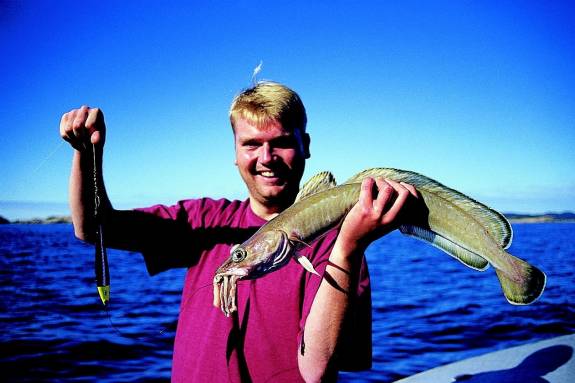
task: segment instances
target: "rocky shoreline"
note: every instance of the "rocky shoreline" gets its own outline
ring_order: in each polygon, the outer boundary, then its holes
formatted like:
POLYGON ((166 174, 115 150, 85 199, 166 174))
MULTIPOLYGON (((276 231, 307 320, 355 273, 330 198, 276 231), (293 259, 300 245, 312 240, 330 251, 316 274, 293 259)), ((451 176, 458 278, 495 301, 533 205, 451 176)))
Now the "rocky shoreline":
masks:
POLYGON ((570 212, 565 212, 563 213, 548 213, 537 215, 522 214, 512 213, 504 213, 505 217, 512 223, 536 223, 559 222, 575 222, 575 214, 570 212))
POLYGON ((21 219, 10 221, 4 217, 0 216, 0 224, 47 224, 68 223, 72 223, 71 216, 50 216, 43 218, 21 219))

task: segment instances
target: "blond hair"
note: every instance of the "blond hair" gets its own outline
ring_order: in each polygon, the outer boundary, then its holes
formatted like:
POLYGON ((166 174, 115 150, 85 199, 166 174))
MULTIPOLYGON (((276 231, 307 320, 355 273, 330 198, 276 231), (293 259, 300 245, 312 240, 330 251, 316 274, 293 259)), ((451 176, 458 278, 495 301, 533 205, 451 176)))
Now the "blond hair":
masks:
POLYGON ((268 81, 262 81, 251 87, 244 90, 234 98, 229 112, 230 122, 235 132, 235 124, 239 119, 243 119, 253 124, 259 129, 265 130, 270 123, 274 121, 280 122, 283 128, 293 131, 300 130, 301 134, 305 132, 307 122, 307 118, 305 108, 298 94, 289 88, 279 83, 268 81))

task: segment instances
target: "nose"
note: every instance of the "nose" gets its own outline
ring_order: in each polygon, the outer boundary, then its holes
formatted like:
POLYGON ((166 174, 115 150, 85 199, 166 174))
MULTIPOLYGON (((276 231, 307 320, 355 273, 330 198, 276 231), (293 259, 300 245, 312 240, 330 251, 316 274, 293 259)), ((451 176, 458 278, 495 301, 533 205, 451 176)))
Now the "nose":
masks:
POLYGON ((269 163, 273 161, 274 154, 273 156, 273 148, 268 144, 270 143, 264 143, 260 148, 259 159, 260 163, 264 164, 269 163))

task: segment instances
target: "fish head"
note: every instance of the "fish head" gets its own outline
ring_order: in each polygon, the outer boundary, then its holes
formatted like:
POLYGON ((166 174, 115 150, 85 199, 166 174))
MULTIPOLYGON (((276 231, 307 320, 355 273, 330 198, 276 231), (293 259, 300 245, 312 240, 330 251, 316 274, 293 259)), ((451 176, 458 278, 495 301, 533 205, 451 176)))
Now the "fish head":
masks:
POLYGON ((257 233, 241 245, 237 245, 231 248, 229 257, 217 270, 213 281, 214 289, 214 305, 221 308, 224 313, 228 316, 237 309, 235 302, 236 300, 236 284, 239 279, 255 279, 265 275, 281 267, 287 263, 293 246, 286 233, 280 230, 270 230, 261 233, 257 233))

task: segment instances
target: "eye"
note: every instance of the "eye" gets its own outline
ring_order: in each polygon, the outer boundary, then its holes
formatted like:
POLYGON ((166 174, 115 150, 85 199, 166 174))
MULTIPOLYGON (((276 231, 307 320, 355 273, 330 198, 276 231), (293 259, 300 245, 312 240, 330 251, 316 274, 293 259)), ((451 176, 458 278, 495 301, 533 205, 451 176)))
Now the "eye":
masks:
POLYGON ((273 141, 273 147, 283 149, 289 149, 297 147, 298 143, 296 137, 289 135, 291 136, 283 136, 278 138, 273 141))
POLYGON ((236 248, 232 253, 232 261, 238 263, 245 259, 247 255, 247 253, 245 249, 241 248, 236 248))

